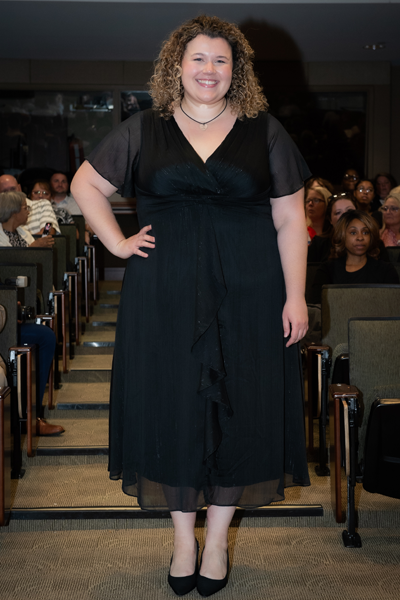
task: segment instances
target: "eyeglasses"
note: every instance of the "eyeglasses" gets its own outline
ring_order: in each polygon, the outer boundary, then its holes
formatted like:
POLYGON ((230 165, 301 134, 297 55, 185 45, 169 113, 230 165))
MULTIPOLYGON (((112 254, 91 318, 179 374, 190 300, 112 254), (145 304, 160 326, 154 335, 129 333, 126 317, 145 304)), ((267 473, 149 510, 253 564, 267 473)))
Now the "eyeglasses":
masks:
POLYGON ((31 207, 26 204, 21 207, 21 208, 29 212, 31 211, 31 207))
POLYGON ((305 200, 305 202, 306 205, 312 202, 314 204, 320 204, 318 203, 323 202, 323 200, 318 198, 312 198, 305 200))
POLYGON ((384 206, 382 207, 382 211, 387 212, 395 212, 395 213, 399 211, 400 207, 396 206, 388 205, 389 206, 384 206))
POLYGON ((34 195, 50 196, 50 193, 47 191, 37 190, 38 191, 34 191, 33 190, 32 195, 34 195))
POLYGON ((356 181, 360 178, 354 175, 351 175, 346 173, 343 178, 349 180, 356 181))
POLYGON ((361 187, 356 190, 360 193, 366 192, 364 193, 370 193, 374 192, 374 189, 372 188, 365 188, 361 187))

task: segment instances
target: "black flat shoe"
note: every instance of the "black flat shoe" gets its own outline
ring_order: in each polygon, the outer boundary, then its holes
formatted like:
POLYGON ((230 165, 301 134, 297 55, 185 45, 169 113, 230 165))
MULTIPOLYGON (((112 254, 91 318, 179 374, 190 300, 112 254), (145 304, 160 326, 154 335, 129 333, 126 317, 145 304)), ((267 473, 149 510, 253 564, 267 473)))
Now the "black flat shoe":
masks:
MULTIPOLYGON (((223 579, 217 580, 205 577, 199 574, 197 578, 197 589, 200 595, 204 597, 210 596, 216 593, 222 589, 227 585, 229 572, 229 553, 227 550, 227 571, 226 575, 223 579)), ((201 562, 200 565, 201 568, 201 562)))
MULTIPOLYGON (((170 586, 176 595, 181 596, 185 595, 194 589, 196 585, 198 574, 198 566, 199 544, 196 538, 197 551, 196 552, 196 564, 194 573, 192 575, 180 577, 175 577, 168 573, 168 582, 170 586)), ((171 558, 171 564, 172 562, 172 556, 171 558)))

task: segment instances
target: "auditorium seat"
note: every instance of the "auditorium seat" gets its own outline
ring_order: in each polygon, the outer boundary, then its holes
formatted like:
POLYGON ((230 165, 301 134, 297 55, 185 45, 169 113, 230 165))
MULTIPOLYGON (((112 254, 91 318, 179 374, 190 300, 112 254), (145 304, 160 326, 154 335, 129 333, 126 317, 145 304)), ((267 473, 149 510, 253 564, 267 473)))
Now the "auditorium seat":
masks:
POLYGON ((313 435, 313 422, 315 418, 319 418, 319 464, 316 470, 319 475, 328 475, 326 444, 326 431, 328 404, 328 387, 337 358, 348 353, 348 322, 351 317, 394 316, 400 316, 400 285, 364 284, 360 285, 326 285, 322 287, 321 322, 322 346, 313 345, 308 347, 308 413, 309 451, 313 452, 314 448, 313 435))
POLYGON ((356 481, 363 482, 364 490, 400 499, 400 438, 398 434, 400 427, 400 354, 398 350, 398 341, 400 337, 400 317, 371 317, 369 318, 353 318, 349 320, 349 339, 350 385, 335 384, 330 386, 332 424, 331 429, 331 474, 333 486, 332 500, 337 522, 344 522, 347 511, 348 529, 343 532, 343 542, 348 547, 361 547, 360 535, 355 531, 356 525, 355 492, 356 481), (344 466, 347 479, 347 508, 342 505, 342 485, 341 470, 344 466))

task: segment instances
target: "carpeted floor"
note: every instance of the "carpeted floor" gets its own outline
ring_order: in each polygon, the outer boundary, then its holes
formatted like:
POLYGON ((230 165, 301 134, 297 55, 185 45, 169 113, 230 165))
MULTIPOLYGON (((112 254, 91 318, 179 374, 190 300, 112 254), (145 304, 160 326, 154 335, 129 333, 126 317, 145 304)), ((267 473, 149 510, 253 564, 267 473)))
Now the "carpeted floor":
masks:
MULTIPOLYGON (((17 522, 7 531, 0 532, 0 592, 2 600, 158 600, 176 597, 167 585, 168 566, 172 550, 173 535, 170 520, 160 521, 131 521, 128 528, 120 528, 116 522, 104 523, 110 528, 64 530, 62 522, 52 530, 43 530, 39 522, 33 522, 40 530, 19 532, 17 522)), ((355 550, 345 549, 341 542, 340 530, 334 528, 266 527, 265 520, 245 519, 230 530, 230 557, 232 566, 229 585, 215 597, 221 600, 313 600, 398 600, 400 587, 400 545, 399 532, 392 529, 365 529, 362 534, 363 548, 355 550)), ((196 534, 202 546, 204 540, 204 528, 199 526, 196 534)), ((187 598, 201 598, 197 592, 192 591, 187 598)))

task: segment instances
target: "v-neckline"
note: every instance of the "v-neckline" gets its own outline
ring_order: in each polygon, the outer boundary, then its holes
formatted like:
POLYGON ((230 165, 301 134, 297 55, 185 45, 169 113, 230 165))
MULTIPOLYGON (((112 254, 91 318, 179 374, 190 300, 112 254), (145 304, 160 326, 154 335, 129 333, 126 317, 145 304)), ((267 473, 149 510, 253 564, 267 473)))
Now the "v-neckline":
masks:
POLYGON ((232 127, 221 142, 217 147, 212 153, 211 155, 207 157, 206 161, 203 160, 194 147, 185 135, 181 129, 173 116, 172 115, 173 126, 177 131, 179 136, 183 139, 186 144, 191 150, 193 154, 194 154, 204 167, 206 167, 208 162, 221 148, 226 142, 236 128, 239 121, 237 117, 232 127))

